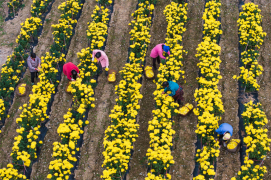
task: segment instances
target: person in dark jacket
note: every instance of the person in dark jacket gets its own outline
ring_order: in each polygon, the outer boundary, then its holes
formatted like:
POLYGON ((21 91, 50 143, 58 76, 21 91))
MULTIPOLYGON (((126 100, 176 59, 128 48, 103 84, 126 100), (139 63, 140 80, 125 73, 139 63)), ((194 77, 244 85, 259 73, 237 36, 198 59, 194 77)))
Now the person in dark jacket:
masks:
POLYGON ((69 63, 64 64, 63 68, 63 72, 67 77, 70 81, 72 81, 76 80, 77 77, 80 77, 79 72, 79 71, 78 67, 71 62, 67 62, 69 63))
POLYGON ((167 91, 171 91, 172 92, 168 95, 171 96, 173 97, 175 101, 177 101, 180 106, 182 99, 183 101, 183 88, 181 86, 176 83, 172 81, 166 81, 165 83, 164 81, 162 85, 164 89, 165 90, 161 93, 163 94, 167 92, 167 91))
POLYGON ((31 53, 31 55, 27 58, 27 62, 29 70, 31 74, 31 82, 33 86, 35 77, 38 78, 38 74, 39 70, 38 68, 40 67, 41 61, 39 57, 37 57, 35 53, 31 53))

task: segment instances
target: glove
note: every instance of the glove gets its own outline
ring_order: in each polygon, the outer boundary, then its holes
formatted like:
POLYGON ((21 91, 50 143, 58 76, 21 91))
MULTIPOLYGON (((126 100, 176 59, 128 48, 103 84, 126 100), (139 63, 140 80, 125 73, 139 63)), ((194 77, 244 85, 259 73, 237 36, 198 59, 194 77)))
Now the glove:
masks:
POLYGON ((94 55, 92 58, 92 61, 94 61, 94 55))
POLYGON ((108 66, 105 67, 108 68, 108 66))
POLYGON ((74 81, 73 77, 72 79, 71 77, 71 81, 74 81))

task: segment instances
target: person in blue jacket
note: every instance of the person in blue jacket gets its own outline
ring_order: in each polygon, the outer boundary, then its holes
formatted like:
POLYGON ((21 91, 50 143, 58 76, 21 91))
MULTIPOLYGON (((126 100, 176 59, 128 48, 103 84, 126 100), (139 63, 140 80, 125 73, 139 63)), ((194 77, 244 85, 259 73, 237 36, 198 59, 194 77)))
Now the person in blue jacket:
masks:
POLYGON ((171 91, 172 92, 168 95, 171 96, 173 97, 175 101, 177 101, 180 106, 182 99, 183 101, 183 88, 175 82, 171 81, 165 81, 167 82, 163 82, 162 87, 163 85, 164 91, 161 93, 163 94, 167 92, 167 91, 171 91))
POLYGON ((220 142, 223 142, 224 146, 225 146, 226 141, 230 140, 230 139, 233 134, 233 128, 230 124, 226 123, 222 123, 219 127, 219 128, 214 131, 221 136, 219 138, 220 142))

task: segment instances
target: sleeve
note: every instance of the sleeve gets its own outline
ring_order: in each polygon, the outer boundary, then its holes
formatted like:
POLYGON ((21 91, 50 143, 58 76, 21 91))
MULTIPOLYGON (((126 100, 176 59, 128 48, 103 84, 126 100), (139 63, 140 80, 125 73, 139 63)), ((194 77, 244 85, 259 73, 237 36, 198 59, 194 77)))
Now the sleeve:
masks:
POLYGON ((38 56, 37 58, 38 62, 38 65, 41 64, 41 60, 38 56))
POLYGON ((158 54, 160 58, 165 59, 167 59, 163 56, 163 52, 162 45, 159 47, 157 47, 162 49, 158 49, 158 54))
POLYGON ((67 77, 70 81, 72 79, 70 75, 69 77, 67 74, 67 77))
POLYGON ((167 86, 164 90, 164 92, 167 92, 167 86))
POLYGON ((110 66, 109 65, 109 61, 108 57, 104 52, 104 56, 106 57, 104 57, 106 61, 106 67, 110 66))
POLYGON ((66 75, 67 77, 67 73, 65 65, 63 67, 63 71, 64 75, 66 75))
POLYGON ((168 95, 173 96, 176 94, 176 91, 171 89, 169 90, 171 90, 171 94, 168 95))
POLYGON ((27 59, 27 63, 29 68, 29 70, 34 71, 35 71, 35 69, 32 65, 30 61, 31 60, 29 56, 27 59))

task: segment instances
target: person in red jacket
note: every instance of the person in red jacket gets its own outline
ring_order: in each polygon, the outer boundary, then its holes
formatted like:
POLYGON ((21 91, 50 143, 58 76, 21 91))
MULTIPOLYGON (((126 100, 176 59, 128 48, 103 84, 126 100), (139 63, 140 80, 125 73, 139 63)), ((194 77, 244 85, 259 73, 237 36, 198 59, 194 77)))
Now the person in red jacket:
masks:
POLYGON ((79 71, 78 67, 71 62, 67 62, 69 63, 64 64, 63 69, 64 74, 66 75, 68 79, 72 81, 76 80, 77 77, 80 77, 79 72, 79 71))

